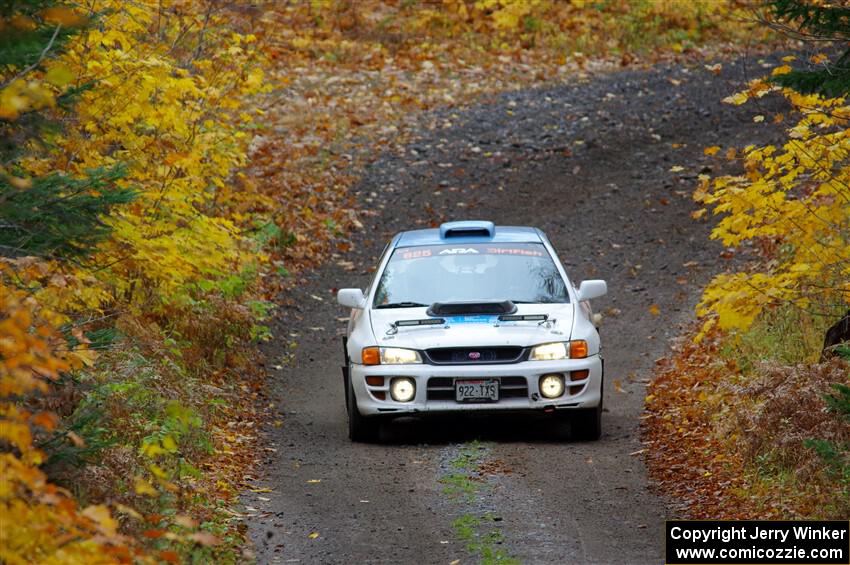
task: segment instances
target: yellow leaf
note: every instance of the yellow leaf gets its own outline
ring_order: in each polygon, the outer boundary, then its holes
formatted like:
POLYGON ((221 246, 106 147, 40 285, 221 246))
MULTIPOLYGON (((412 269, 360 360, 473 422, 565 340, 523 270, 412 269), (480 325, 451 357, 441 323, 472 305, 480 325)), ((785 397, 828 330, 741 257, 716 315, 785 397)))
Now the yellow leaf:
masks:
POLYGON ((319 533, 317 532, 311 532, 308 536, 309 539, 315 539, 319 537, 319 533))
POLYGON ((741 92, 732 95, 727 97, 723 99, 723 102, 735 105, 741 105, 748 100, 748 94, 741 92))
POLYGON ((177 444, 174 438, 170 435, 166 435, 161 441, 163 448, 169 452, 173 452, 177 450, 177 444))
POLYGON ((95 522, 98 530, 107 535, 115 535, 117 527, 117 522, 113 519, 109 510, 105 505, 93 505, 87 507, 82 511, 82 515, 95 522))
POLYGON ((144 518, 140 513, 131 507, 120 503, 116 503, 115 506, 116 510, 117 510, 123 514, 131 517, 137 520, 143 520, 144 518))
POLYGON ((716 145, 708 147, 706 147, 703 151, 704 155, 712 156, 713 155, 717 154, 720 149, 720 147, 716 145))
POLYGON ((134 487, 136 494, 148 496, 156 496, 160 493, 152 486, 152 484, 145 479, 141 477, 135 477, 134 483, 134 487))
POLYGON ((45 80, 52 85, 59 87, 63 87, 69 84, 74 79, 74 75, 70 69, 66 66, 57 64, 50 68, 45 75, 45 80))
POLYGON ((653 304, 649 306, 648 310, 653 316, 657 316, 660 315, 660 308, 658 304, 653 304))

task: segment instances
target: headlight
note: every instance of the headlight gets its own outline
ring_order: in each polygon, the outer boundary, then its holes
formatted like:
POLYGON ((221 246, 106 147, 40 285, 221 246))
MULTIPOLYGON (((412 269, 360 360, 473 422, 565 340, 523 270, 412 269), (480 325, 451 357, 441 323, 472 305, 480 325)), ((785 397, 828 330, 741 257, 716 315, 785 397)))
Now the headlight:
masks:
POLYGON ((398 348, 381 348, 381 364, 402 364, 421 363, 422 361, 418 352, 414 350, 398 348))
POLYGON ((588 343, 584 340, 575 340, 570 342, 556 342, 543 344, 533 347, 530 354, 529 359, 534 360, 549 361, 554 360, 587 358, 588 354, 588 343))
POLYGON ((391 383, 390 392, 393 399, 398 402, 409 402, 414 398, 416 389, 413 379, 405 377, 400 378, 394 378, 391 383))
POLYGON ((530 360, 539 360, 543 361, 550 360, 559 360, 568 358, 568 351, 565 343, 561 342, 542 344, 534 347, 531 351, 530 360))
POLYGON ((546 398, 556 398, 562 396, 564 392, 564 380, 563 375, 557 374, 549 374, 541 377, 539 384, 539 388, 542 395, 546 398))
POLYGON ((422 363, 421 357, 417 351, 409 349, 394 348, 367 347, 362 350, 362 362, 366 365, 391 364, 415 364, 422 363))

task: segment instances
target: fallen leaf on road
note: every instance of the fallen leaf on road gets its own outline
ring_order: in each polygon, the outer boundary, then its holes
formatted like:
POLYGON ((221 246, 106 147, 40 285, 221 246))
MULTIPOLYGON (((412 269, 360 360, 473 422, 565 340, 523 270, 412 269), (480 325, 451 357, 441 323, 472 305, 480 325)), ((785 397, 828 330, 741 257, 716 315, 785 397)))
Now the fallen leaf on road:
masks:
POLYGON ((660 308, 658 304, 653 304, 649 306, 648 310, 653 316, 657 316, 660 315, 660 308))
POLYGON ((614 379, 613 384, 614 390, 619 393, 624 393, 626 392, 623 388, 620 380, 618 379, 614 379))
POLYGON ((308 535, 309 540, 310 539, 315 539, 319 537, 319 533, 317 532, 313 532, 308 535))
POLYGON ((306 481, 309 484, 316 484, 321 482, 321 479, 311 479, 306 481))

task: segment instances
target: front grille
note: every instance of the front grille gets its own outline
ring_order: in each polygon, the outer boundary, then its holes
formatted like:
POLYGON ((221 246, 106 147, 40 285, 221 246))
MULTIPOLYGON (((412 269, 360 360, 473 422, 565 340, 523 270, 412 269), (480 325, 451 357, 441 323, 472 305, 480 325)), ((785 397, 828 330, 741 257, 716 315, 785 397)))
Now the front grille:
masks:
POLYGON ((525 348, 518 346, 497 346, 493 347, 435 348, 424 350, 428 362, 436 365, 451 364, 490 364, 513 363, 523 360, 526 354, 525 348))
MULTIPOLYGON (((492 377, 499 381, 499 400, 507 398, 528 398, 528 385, 525 377, 517 376, 510 376, 508 377, 492 377)), ((427 400, 455 400, 455 396, 454 377, 431 377, 427 383, 427 400)))

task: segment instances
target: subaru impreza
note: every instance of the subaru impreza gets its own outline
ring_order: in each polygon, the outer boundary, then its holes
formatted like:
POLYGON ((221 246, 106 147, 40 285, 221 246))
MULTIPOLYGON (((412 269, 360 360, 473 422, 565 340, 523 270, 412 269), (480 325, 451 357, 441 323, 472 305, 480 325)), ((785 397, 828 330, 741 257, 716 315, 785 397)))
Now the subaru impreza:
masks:
POLYGON ((438 228, 401 232, 391 240, 382 253, 373 280, 366 290, 351 288, 338 290, 338 303, 351 309, 344 345, 343 377, 350 440, 366 442, 378 440, 381 422, 392 418, 457 413, 537 413, 545 417, 569 419, 572 437, 594 440, 601 436, 604 365, 599 335, 589 301, 607 293, 605 280, 587 280, 574 287, 547 237, 537 228, 499 226, 483 221, 446 222, 438 228))

